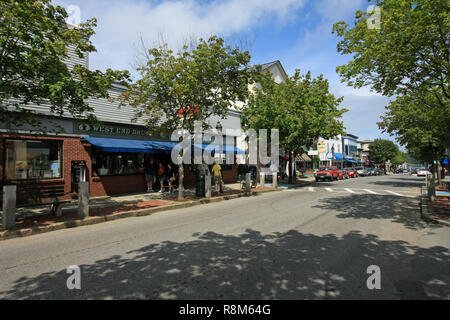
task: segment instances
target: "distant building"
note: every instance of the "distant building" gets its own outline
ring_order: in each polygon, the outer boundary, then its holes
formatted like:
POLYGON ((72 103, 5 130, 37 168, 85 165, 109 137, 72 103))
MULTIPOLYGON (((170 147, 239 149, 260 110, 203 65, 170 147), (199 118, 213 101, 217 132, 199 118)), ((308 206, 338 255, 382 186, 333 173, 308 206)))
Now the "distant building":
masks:
POLYGON ((370 145, 374 142, 370 140, 364 140, 362 141, 358 141, 358 153, 361 160, 365 165, 369 165, 370 163, 370 145))

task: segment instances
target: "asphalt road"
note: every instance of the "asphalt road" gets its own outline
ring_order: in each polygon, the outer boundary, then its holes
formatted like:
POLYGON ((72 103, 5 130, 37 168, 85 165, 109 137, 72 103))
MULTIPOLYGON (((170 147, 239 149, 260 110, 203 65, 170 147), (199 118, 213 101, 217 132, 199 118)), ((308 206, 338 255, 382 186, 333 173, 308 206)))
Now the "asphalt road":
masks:
POLYGON ((301 189, 277 192, 174 211, 158 213, 153 216, 127 219, 0 242, 0 299, 289 299, 450 299, 450 233, 448 227, 427 225, 420 218, 418 195, 423 178, 400 176, 364 177, 344 181, 319 183, 301 189), (70 265, 79 265, 81 272, 81 290, 68 290, 66 284, 69 275, 66 270, 70 265), (379 266, 381 273, 381 289, 369 290, 366 283, 369 276, 366 269, 372 265, 379 266))

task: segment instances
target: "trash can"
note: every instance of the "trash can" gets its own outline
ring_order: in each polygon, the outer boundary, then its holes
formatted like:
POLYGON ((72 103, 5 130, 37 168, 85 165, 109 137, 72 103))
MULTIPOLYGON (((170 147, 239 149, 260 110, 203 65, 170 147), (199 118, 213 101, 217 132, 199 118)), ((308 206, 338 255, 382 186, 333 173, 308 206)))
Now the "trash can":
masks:
POLYGON ((206 193, 205 192, 205 174, 201 173, 197 175, 196 192, 196 197, 205 197, 206 193))

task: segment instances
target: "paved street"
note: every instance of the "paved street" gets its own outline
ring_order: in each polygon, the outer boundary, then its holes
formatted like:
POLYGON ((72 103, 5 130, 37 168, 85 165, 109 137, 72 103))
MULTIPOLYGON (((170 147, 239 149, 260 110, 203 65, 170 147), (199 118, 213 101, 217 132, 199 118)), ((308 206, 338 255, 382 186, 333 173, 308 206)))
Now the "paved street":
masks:
POLYGON ((156 214, 148 217, 132 218, 79 228, 62 230, 25 238, 18 238, 0 242, 0 299, 19 299, 281 299, 450 299, 450 233, 448 227, 427 225, 420 218, 418 195, 423 178, 406 175, 366 177, 336 182, 323 182, 299 189, 268 193, 257 196, 156 214), (77 264, 81 269, 81 290, 68 290, 66 286, 67 274, 66 267, 77 264), (367 267, 377 265, 381 270, 381 290, 369 290, 366 285, 367 267))

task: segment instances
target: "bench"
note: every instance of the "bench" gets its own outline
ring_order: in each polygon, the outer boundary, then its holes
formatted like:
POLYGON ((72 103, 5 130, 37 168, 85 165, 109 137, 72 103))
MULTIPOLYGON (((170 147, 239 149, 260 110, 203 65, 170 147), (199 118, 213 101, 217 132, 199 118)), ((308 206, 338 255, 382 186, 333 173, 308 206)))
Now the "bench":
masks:
MULTIPOLYGON (((16 208, 20 208, 37 206, 42 205, 50 205, 50 213, 57 216, 61 216, 62 205, 71 201, 69 200, 59 200, 59 198, 65 195, 64 190, 64 186, 17 186, 16 203, 16 208)), ((0 202, 1 208, 3 205, 3 187, 0 191, 0 202)))

